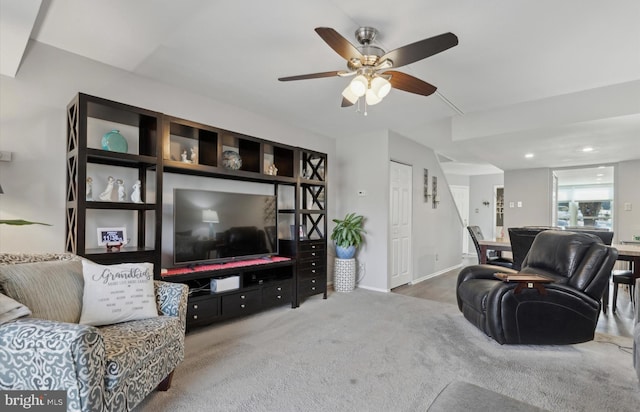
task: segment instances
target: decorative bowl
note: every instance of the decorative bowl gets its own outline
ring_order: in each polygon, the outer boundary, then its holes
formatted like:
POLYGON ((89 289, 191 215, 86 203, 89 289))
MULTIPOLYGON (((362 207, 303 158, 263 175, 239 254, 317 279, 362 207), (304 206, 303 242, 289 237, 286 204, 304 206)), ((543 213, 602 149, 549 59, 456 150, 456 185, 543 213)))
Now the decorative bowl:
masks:
POLYGON ((119 132, 119 131, 114 129, 104 135, 101 140, 102 149, 104 150, 122 153, 127 153, 128 149, 128 145, 126 140, 119 132))
POLYGON ((235 151, 227 150, 222 153, 222 163, 225 168, 233 170, 239 170, 242 165, 242 160, 239 154, 235 151))

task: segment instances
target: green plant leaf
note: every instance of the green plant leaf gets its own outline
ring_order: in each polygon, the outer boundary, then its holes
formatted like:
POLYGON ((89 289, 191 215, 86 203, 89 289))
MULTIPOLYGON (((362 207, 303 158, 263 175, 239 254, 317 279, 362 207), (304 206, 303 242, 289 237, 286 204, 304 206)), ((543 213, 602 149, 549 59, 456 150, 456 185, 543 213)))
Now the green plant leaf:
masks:
POLYGON ((28 221, 21 219, 14 219, 12 220, 0 220, 0 224, 14 225, 19 226, 28 225, 32 225, 36 224, 40 225, 51 226, 50 224, 39 222, 34 222, 28 221))

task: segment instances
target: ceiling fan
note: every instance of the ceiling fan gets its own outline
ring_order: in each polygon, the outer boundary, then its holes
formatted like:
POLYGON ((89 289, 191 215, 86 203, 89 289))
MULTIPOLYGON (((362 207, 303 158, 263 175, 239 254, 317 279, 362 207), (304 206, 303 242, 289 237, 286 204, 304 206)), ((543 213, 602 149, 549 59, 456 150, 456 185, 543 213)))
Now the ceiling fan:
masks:
POLYGON ((319 27, 314 30, 329 46, 347 61, 348 70, 324 72, 278 78, 282 81, 290 81, 339 76, 342 77, 355 76, 342 93, 342 107, 352 106, 363 96, 367 105, 373 105, 378 103, 388 94, 392 87, 401 90, 419 95, 428 96, 434 93, 437 88, 429 83, 407 74, 392 69, 413 63, 446 50, 458 44, 457 36, 449 32, 425 39, 388 52, 372 44, 378 32, 374 27, 362 27, 356 30, 355 35, 360 46, 356 47, 332 28, 324 27, 319 27))

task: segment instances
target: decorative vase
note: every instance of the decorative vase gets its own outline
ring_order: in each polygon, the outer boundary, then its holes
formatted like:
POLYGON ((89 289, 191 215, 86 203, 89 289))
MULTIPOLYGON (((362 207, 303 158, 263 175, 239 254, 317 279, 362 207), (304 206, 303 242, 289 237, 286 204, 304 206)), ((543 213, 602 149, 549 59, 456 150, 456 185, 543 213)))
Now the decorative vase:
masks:
POLYGON ((340 259, 351 259, 355 256, 356 249, 354 245, 347 247, 346 248, 338 245, 336 245, 336 256, 340 259))
POLYGON ((104 135, 103 136, 101 141, 102 149, 104 150, 123 153, 127 153, 128 149, 128 145, 126 140, 119 132, 119 131, 114 129, 104 135))
POLYGON ((222 153, 222 163, 225 168, 233 170, 239 170, 242 165, 242 160, 238 152, 227 150, 222 153))

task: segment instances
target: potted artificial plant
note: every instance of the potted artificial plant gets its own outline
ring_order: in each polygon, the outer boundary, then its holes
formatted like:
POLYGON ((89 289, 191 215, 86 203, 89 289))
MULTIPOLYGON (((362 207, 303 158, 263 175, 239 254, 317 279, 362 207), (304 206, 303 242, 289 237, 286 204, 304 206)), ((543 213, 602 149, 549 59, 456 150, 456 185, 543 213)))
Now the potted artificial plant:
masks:
POLYGON ((362 229, 364 217, 353 213, 348 213, 343 220, 333 218, 333 222, 337 224, 332 231, 331 238, 335 243, 336 247, 336 256, 340 259, 350 259, 354 257, 357 248, 363 241, 363 234, 367 232, 362 229))

